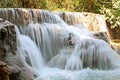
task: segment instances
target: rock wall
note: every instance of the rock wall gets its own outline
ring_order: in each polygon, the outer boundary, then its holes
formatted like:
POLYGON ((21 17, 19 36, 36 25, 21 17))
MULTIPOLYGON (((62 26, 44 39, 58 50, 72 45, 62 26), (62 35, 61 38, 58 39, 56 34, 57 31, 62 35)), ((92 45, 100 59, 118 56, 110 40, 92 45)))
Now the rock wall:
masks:
POLYGON ((7 55, 5 54, 11 52, 13 54, 15 54, 16 49, 17 51, 16 40, 16 33, 15 26, 9 22, 8 21, 4 21, 4 20, 0 18, 0 53, 1 51, 0 56, 0 60, 4 60, 1 58, 5 58, 3 57, 7 55))
POLYGON ((18 55, 17 50, 17 39, 15 25, 11 23, 0 18, 0 74, 3 74, 1 75, 0 76, 0 80, 30 80, 30 79, 32 80, 34 78, 32 74, 33 73, 28 72, 30 71, 24 67, 18 55), (9 73, 9 79, 8 76, 6 78, 6 73, 9 73), (3 64, 6 63, 6 65, 3 64))
MULTIPOLYGON (((9 68, 8 71, 10 71, 10 75, 13 76, 12 74, 14 71, 14 70, 10 68, 14 67, 14 64, 15 66, 17 62, 16 58, 14 58, 17 48, 16 43, 16 34, 15 25, 10 23, 11 22, 5 21, 4 20, 0 18, 0 61, 1 63, 4 62, 8 65, 5 67, 9 68)), ((3 70, 2 73, 4 72, 3 70)), ((3 74, 2 76, 4 76, 3 74)))

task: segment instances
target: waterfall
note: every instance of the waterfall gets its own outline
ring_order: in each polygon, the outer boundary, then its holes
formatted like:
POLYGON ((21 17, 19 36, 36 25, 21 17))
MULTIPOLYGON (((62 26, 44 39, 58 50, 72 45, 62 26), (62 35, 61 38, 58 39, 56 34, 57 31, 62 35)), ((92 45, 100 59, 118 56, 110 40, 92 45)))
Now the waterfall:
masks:
MULTIPOLYGON (((101 39, 96 38, 93 34, 94 32, 89 31, 84 28, 86 24, 85 25, 84 20, 80 22, 82 24, 77 24, 81 27, 83 27, 83 29, 82 29, 78 27, 74 27, 74 25, 69 25, 60 18, 62 14, 56 13, 55 13, 43 10, 29 9, 17 9, 19 8, 13 9, 12 8, 6 9, 6 8, 0 10, 0 17, 1 17, 10 21, 16 24, 18 29, 19 29, 17 37, 18 38, 17 49, 18 54, 25 67, 27 67, 32 72, 38 76, 35 80, 116 80, 114 79, 119 80, 120 78, 120 56, 112 49, 108 43, 101 39)), ((79 17, 80 19, 81 17, 84 19, 84 15, 80 15, 79 14, 78 19, 73 19, 73 24, 75 24, 79 23, 79 17)), ((101 26, 101 19, 98 24, 101 26)), ((68 17, 71 21, 72 18, 68 17)), ((76 12, 74 15, 76 14, 78 15, 76 12)))
POLYGON ((98 21, 98 24, 100 28, 100 31, 107 32, 107 30, 106 23, 104 22, 106 22, 104 18, 102 17, 104 16, 99 16, 97 15, 96 17, 98 21))
POLYGON ((99 40, 92 38, 88 38, 86 39, 80 40, 80 42, 76 45, 74 50, 71 56, 70 55, 70 59, 67 61, 66 68, 66 69, 70 69, 74 70, 75 69, 79 69, 84 68, 89 66, 89 67, 94 69, 95 68, 97 67, 99 69, 106 69, 104 70, 115 68, 120 67, 120 66, 119 62, 116 61, 119 61, 119 57, 111 48, 108 43, 104 42, 106 41, 99 40), (80 65, 79 66, 79 67, 76 66, 80 65), (73 61, 75 62, 72 62, 73 61))
POLYGON ((56 55, 58 50, 60 49, 58 48, 64 48, 64 46, 67 46, 66 40, 64 39, 67 39, 68 34, 69 33, 64 31, 66 30, 62 29, 61 28, 59 25, 55 24, 50 24, 46 23, 42 24, 36 23, 31 23, 26 27, 21 30, 21 31, 24 35, 28 35, 31 39, 35 41, 39 49, 42 51, 44 59, 45 59, 45 62, 48 62, 52 57, 56 55))
POLYGON ((27 26, 28 24, 32 22, 33 23, 38 23, 36 22, 41 23, 47 23, 45 22, 50 23, 54 23, 58 24, 62 26, 66 26, 67 24, 62 20, 61 19, 61 18, 53 13, 49 12, 51 11, 42 10, 32 9, 33 10, 29 9, 16 8, 12 9, 14 8, 0 8, 0 17, 11 22, 16 24, 18 27, 21 26, 20 28, 23 27, 27 26))
POLYGON ((39 50, 35 42, 31 39, 29 39, 31 38, 25 35, 21 34, 20 33, 17 27, 18 26, 15 26, 16 32, 17 37, 18 35, 17 40, 17 53, 19 54, 17 54, 21 59, 22 62, 24 66, 31 70, 31 72, 35 74, 40 76, 39 70, 40 71, 44 66, 44 62, 41 51, 39 50))
POLYGON ((80 12, 54 12, 63 19, 66 23, 70 25, 74 25, 74 27, 78 27, 84 29, 84 28, 88 30, 98 32, 98 31, 107 32, 107 28, 105 18, 103 15, 96 14, 84 12, 78 13, 80 12))

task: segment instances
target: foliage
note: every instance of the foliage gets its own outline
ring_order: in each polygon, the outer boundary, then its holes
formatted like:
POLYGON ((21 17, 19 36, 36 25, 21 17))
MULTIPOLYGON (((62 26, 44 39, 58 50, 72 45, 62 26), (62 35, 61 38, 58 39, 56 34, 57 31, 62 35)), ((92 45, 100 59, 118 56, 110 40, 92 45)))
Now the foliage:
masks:
POLYGON ((0 3, 0 7, 2 8, 6 7, 7 8, 11 7, 15 8, 19 7, 24 8, 30 8, 45 9, 55 11, 71 11, 84 12, 82 11, 87 12, 91 12, 103 14, 107 17, 106 18, 111 25, 112 28, 116 27, 120 27, 120 0, 1 0, 0 3))
POLYGON ((111 6, 108 2, 109 6, 108 7, 104 6, 101 7, 100 11, 102 14, 106 15, 106 19, 107 19, 111 26, 111 28, 120 27, 120 0, 112 0, 111 2, 111 6))

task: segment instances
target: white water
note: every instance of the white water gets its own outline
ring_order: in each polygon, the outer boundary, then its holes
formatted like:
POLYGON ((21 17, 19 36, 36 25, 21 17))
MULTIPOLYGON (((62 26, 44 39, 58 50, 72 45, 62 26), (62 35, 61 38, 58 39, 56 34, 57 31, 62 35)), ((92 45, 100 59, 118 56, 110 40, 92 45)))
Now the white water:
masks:
MULTIPOLYGON (((37 11, 42 14, 37 15, 37 12, 35 12, 31 10, 23 10, 23 12, 21 8, 18 12, 14 10, 11 11, 11 15, 15 17, 10 18, 10 14, 5 17, 14 22, 16 20, 16 22, 15 22, 19 27, 18 27, 21 33, 22 34, 18 34, 18 52, 24 65, 25 66, 29 69, 35 74, 38 76, 35 80, 120 80, 120 58, 118 54, 112 50, 108 43, 102 40, 96 39, 93 36, 92 32, 87 31, 84 29, 74 28, 73 26, 69 26, 56 15, 52 13, 48 12, 44 12, 37 11), (28 17, 28 24, 25 19, 28 17), (22 19, 17 19, 20 15, 22 19), (23 20, 24 21, 19 23, 22 23, 20 24, 17 24, 18 23, 23 20), (25 12, 28 14, 24 15, 23 13, 25 12), (21 25, 24 22, 24 27, 21 25), (15 14, 17 13, 21 13, 22 14, 15 14), (72 38, 69 40, 70 36, 72 38), (71 43, 68 41, 72 41, 71 43)), ((1 11, 3 13, 6 12, 7 15, 7 10, 5 11, 3 9, 3 12, 1 11)), ((0 14, 0 15, 4 15, 5 14, 0 14)))
POLYGON ((22 61, 25 66, 31 70, 33 71, 31 72, 37 73, 39 76, 39 72, 37 71, 40 71, 43 67, 44 62, 43 64, 43 59, 41 53, 41 52, 37 47, 35 43, 27 36, 23 35, 18 35, 18 48, 17 52, 19 53, 19 57, 20 56, 22 61))
POLYGON ((44 68, 41 74, 41 77, 36 78, 35 80, 120 80, 120 72, 119 74, 120 70, 120 69, 105 71, 95 69, 97 70, 95 70, 89 69, 89 68, 76 71, 70 71, 62 70, 54 68, 44 68))
POLYGON ((77 28, 74 28, 70 26, 69 27, 62 28, 58 25, 54 24, 29 24, 24 34, 29 35, 31 38, 24 36, 19 36, 19 38, 21 42, 23 41, 25 43, 21 43, 20 42, 21 46, 24 46, 24 49, 20 49, 23 47, 20 47, 18 49, 23 56, 22 60, 25 60, 22 62, 26 62, 25 58, 26 54, 26 50, 28 54, 29 52, 29 58, 34 58, 30 60, 33 65, 31 66, 28 65, 28 63, 26 63, 28 68, 29 67, 36 75, 36 71, 38 75, 39 74, 38 78, 34 79, 37 80, 115 80, 120 80, 120 73, 119 75, 120 69, 119 70, 120 64, 120 58, 118 54, 113 51, 109 45, 109 44, 102 40, 96 39, 90 36, 92 35, 91 32, 89 32, 85 30, 81 30, 77 28), (67 38, 69 37, 69 33, 72 33, 73 42, 75 42, 75 45, 70 47, 68 44, 67 38), (42 50, 42 52, 35 52, 39 47, 40 49, 38 50, 42 50), (45 62, 43 66, 43 61, 38 59, 42 59, 42 57, 45 61, 45 62), (34 41, 38 44, 33 46, 33 42, 34 41), (43 55, 38 55, 38 54, 42 54, 43 55), (40 36, 42 33, 42 37, 40 36), (32 40, 30 39, 33 39, 33 41, 32 40), (32 47, 27 47, 30 46, 32 47))
POLYGON ((99 24, 100 31, 107 32, 107 29, 105 19, 104 17, 99 15, 100 16, 97 15, 96 17, 98 21, 98 26, 99 24))

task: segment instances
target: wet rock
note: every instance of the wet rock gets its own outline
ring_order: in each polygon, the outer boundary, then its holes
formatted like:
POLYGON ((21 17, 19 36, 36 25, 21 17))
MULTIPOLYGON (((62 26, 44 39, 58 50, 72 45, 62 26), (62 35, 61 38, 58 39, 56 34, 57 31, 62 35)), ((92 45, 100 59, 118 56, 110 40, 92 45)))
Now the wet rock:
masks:
MULTIPOLYGON (((22 67, 21 70, 20 75, 19 76, 20 80, 34 80, 35 78, 34 74, 32 74, 32 72, 28 69, 26 67, 22 67)), ((17 78, 16 80, 18 80, 17 78)))
POLYGON ((34 73, 33 75, 30 71, 29 73, 29 70, 24 67, 22 62, 17 53, 17 39, 15 25, 11 23, 0 18, 0 62, 1 60, 0 65, 0 74, 3 74, 1 75, 3 76, 0 75, 0 80, 33 80, 33 78, 30 78, 33 76, 34 78, 34 73), (29 76, 29 77, 27 76, 28 74, 29 76))
POLYGON ((68 44, 70 47, 71 48, 75 46, 75 42, 74 35, 71 33, 69 33, 68 42, 68 44))
POLYGON ((0 80, 9 80, 9 73, 6 63, 5 63, 1 61, 0 62, 0 80))
MULTIPOLYGON (((15 57, 14 59, 17 48, 16 45, 16 34, 15 25, 11 23, 0 18, 0 61, 3 61, 1 63, 2 67, 3 66, 2 70, 3 69, 1 72, 3 73, 2 76, 6 76, 5 78, 6 79, 1 79, 4 80, 9 80, 10 79, 11 80, 11 79, 7 77, 7 76, 11 76, 9 77, 13 76, 13 73, 16 73, 14 74, 18 73, 19 70, 20 72, 19 68, 18 71, 14 71, 17 69, 17 68, 14 66, 18 64, 17 60, 18 62, 17 57, 15 60, 15 57), (5 65, 2 64, 4 61, 5 63, 5 65), (10 66, 12 67, 14 68, 10 68, 10 66), (10 75, 5 75, 8 74, 10 75)), ((13 80, 15 79, 12 79, 12 80, 13 80)))
POLYGON ((97 32, 93 33, 94 38, 101 39, 107 42, 108 43, 109 43, 109 39, 107 33, 105 32, 97 32))
POLYGON ((0 20, 0 42, 1 48, 0 49, 2 49, 1 53, 2 52, 7 53, 8 52, 12 52, 13 54, 16 52, 14 52, 16 49, 16 36, 15 25, 10 23, 10 22, 2 20, 1 18, 0 20))

